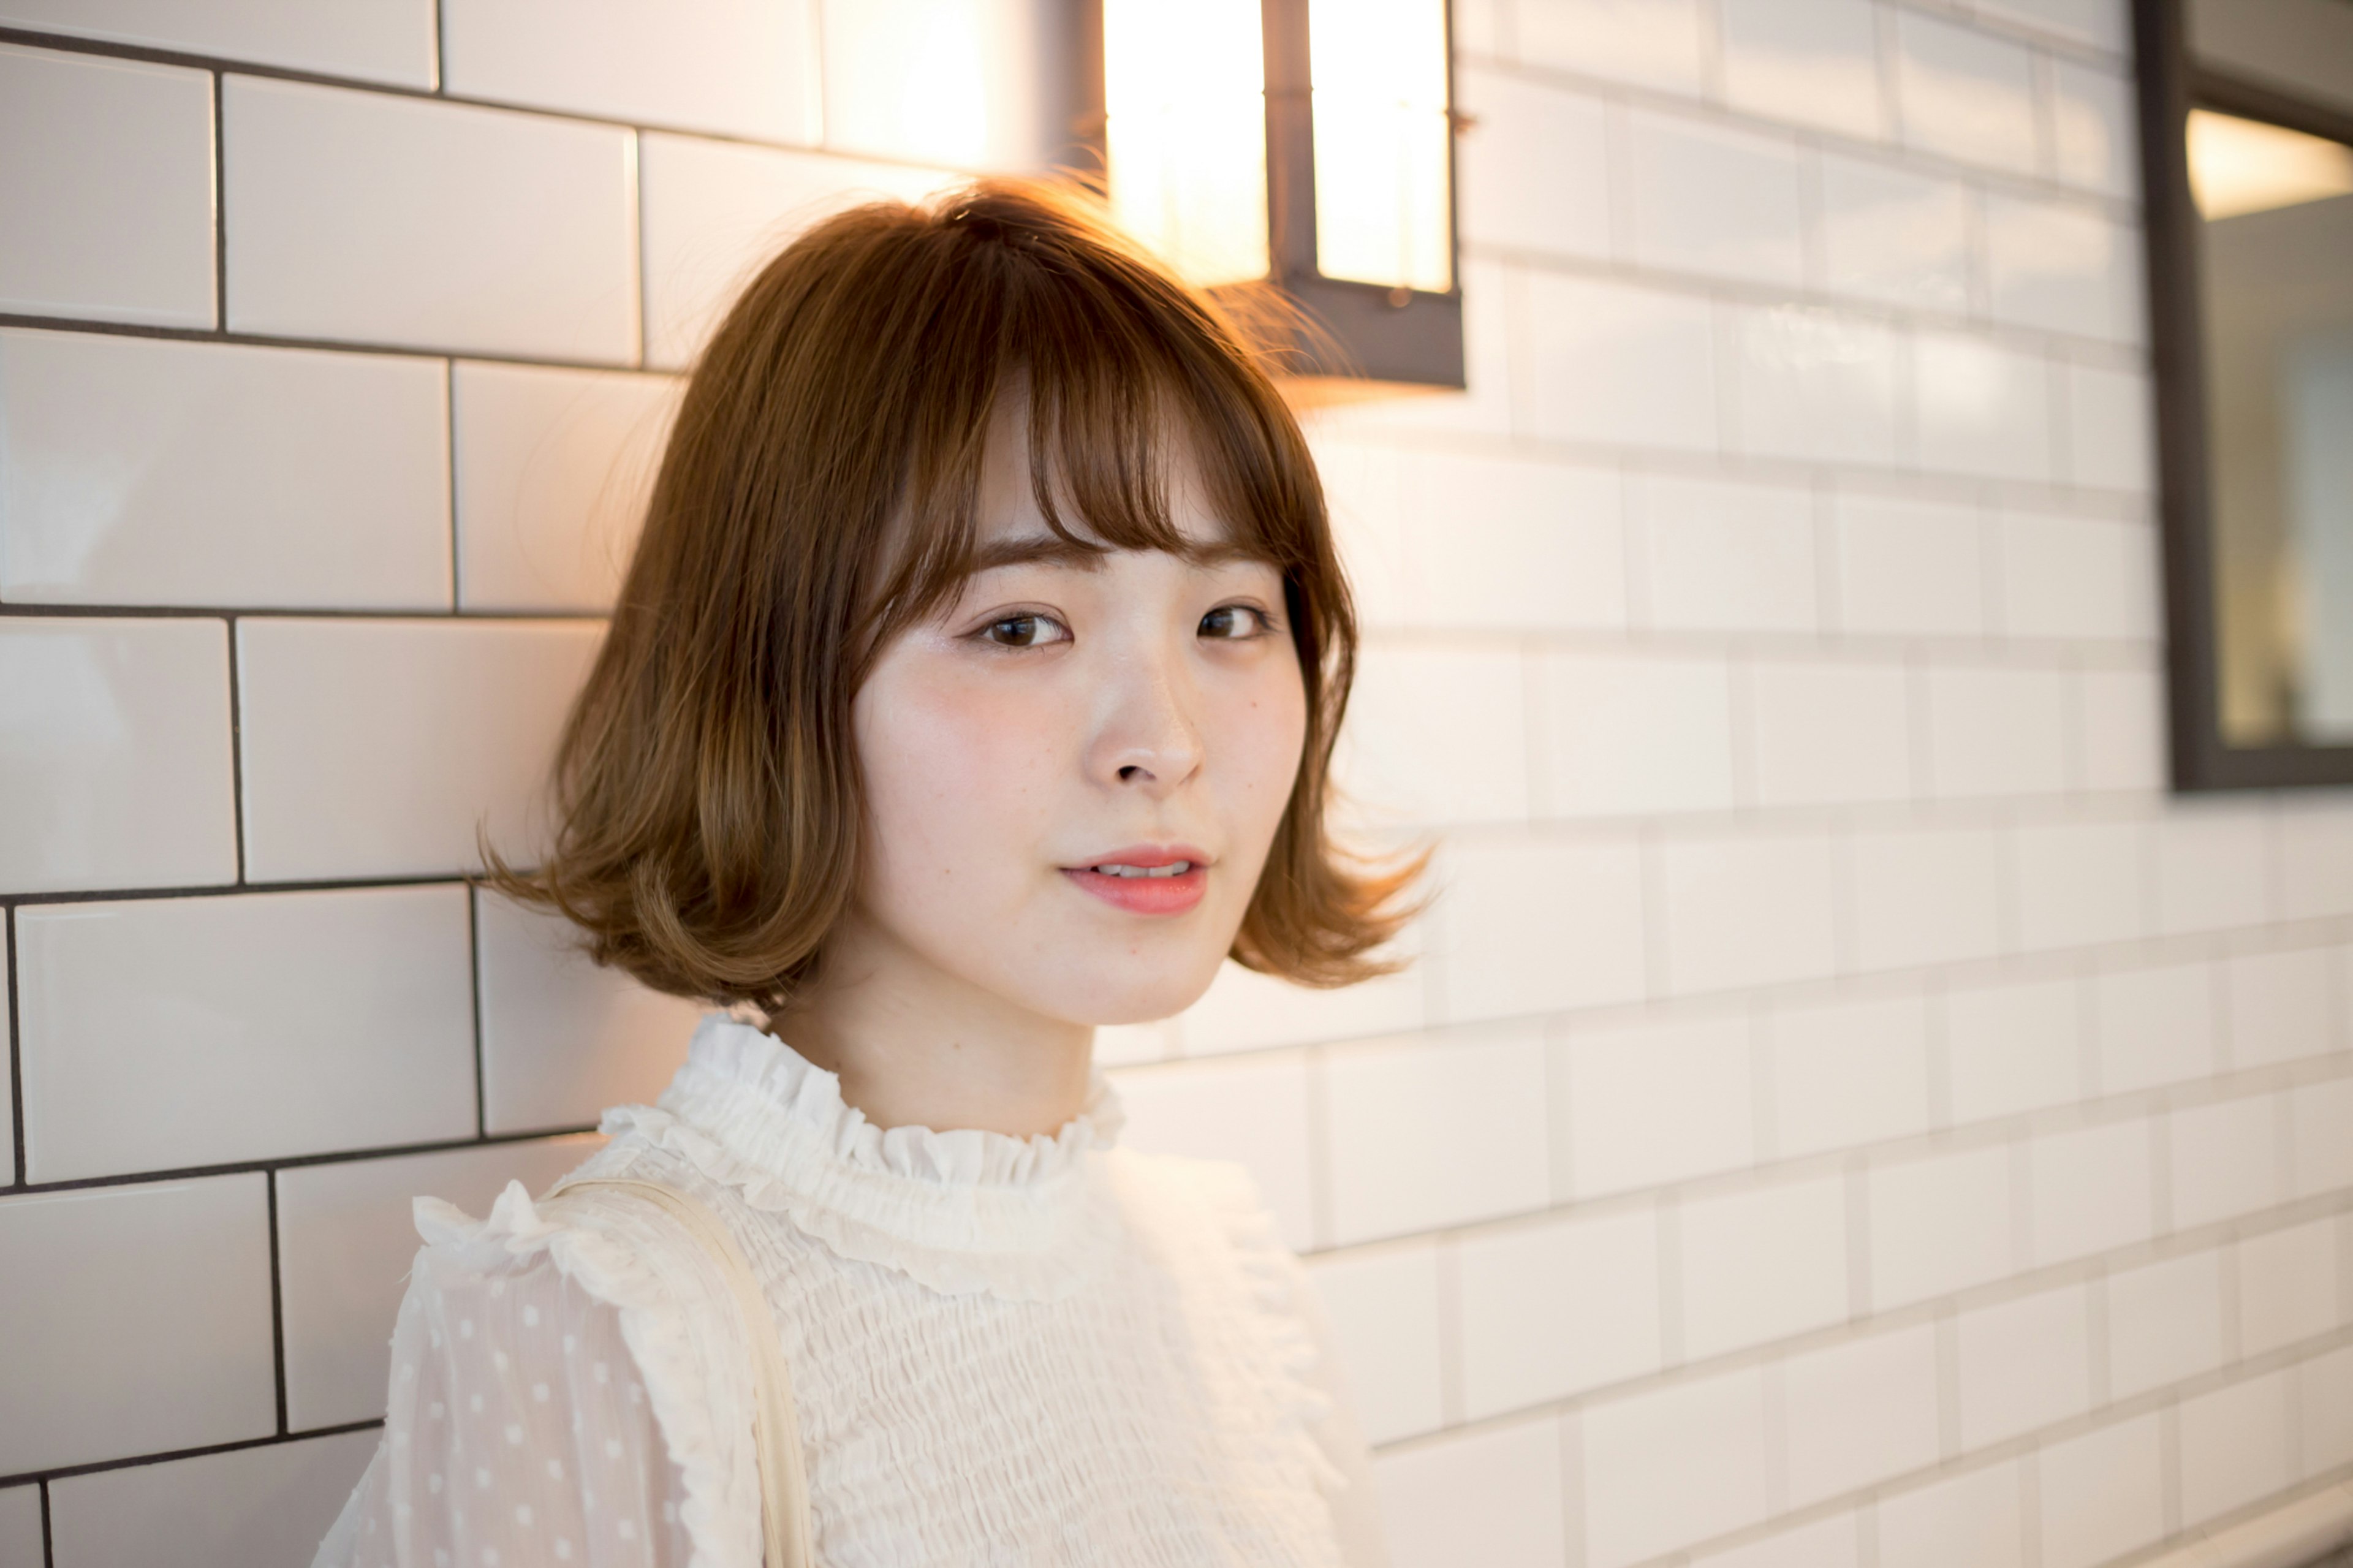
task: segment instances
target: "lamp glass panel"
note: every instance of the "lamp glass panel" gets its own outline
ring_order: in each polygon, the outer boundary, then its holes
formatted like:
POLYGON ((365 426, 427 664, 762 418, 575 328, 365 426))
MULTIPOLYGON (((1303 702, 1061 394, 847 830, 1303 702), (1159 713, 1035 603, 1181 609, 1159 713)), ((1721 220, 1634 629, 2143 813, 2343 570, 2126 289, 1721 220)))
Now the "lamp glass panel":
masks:
POLYGON ((1446 0, 1309 0, 1309 18, 1318 271, 1330 278, 1440 292, 1453 286, 1446 0))
POLYGON ((1259 0, 1199 0, 1176 7, 1161 0, 1103 0, 1103 22, 1107 163, 1112 206, 1119 222, 1189 280, 1203 287, 1261 279, 1270 271, 1266 162, 1263 37, 1259 0))

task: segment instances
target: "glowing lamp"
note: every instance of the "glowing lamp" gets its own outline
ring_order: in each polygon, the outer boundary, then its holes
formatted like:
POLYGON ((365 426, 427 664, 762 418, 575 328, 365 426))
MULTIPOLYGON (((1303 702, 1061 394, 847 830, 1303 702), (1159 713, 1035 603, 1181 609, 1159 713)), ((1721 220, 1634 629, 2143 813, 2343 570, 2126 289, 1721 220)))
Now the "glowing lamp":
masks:
POLYGON ((1450 38, 1448 0, 1093 0, 1079 60, 1080 137, 1101 164, 1119 221, 1195 283, 1240 293, 1249 315, 1248 296, 1277 295, 1313 323, 1283 328, 1278 346, 1299 376, 1430 387, 1463 385, 1461 302, 1456 278, 1450 38))

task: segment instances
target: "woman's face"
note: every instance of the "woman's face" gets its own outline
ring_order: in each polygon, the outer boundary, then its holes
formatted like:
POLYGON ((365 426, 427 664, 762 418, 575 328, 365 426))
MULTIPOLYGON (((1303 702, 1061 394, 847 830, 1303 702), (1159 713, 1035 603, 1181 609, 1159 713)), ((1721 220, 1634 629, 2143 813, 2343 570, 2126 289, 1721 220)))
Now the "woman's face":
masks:
POLYGON ((1263 562, 1214 553, 1229 534, 1187 472, 1170 489, 1174 521, 1208 553, 1198 563, 1157 552, 1067 552, 1036 507, 1023 442, 1008 421, 993 442, 980 498, 980 570, 942 615, 884 648, 852 708, 871 828, 856 918, 890 950, 1028 1013, 1069 1024, 1101 1025, 1163 1018, 1188 1005, 1208 984, 1242 921, 1302 759, 1307 703, 1278 571, 1263 562))

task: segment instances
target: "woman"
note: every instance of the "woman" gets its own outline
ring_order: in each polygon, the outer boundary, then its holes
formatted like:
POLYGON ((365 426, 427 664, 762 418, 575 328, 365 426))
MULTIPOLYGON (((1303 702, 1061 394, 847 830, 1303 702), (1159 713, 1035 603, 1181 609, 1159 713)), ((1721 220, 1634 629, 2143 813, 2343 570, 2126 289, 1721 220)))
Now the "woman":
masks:
POLYGON ((981 184, 930 209, 870 205, 818 226, 766 268, 717 332, 689 387, 605 647, 572 715, 557 763, 559 833, 537 872, 494 868, 492 884, 576 921, 594 957, 662 990, 716 1001, 660 1105, 610 1111, 607 1146, 537 1205, 512 1185, 483 1223, 421 1201, 422 1250, 396 1327, 385 1444, 319 1556, 329 1564, 754 1564, 763 1551, 746 1332, 779 1335, 797 1405, 818 1561, 827 1564, 1376 1564, 1385 1560, 1364 1459, 1307 1279, 1240 1168, 1120 1150, 1116 1100, 1089 1059, 1094 1026, 1169 1016, 1201 994, 1224 958, 1324 986, 1371 974, 1410 871, 1377 875, 1335 854, 1323 827, 1328 759, 1348 687, 1355 629, 1309 453, 1273 386, 1219 315, 1065 195, 1005 182, 981 184), (679 1219, 618 1188, 569 1184, 611 1176, 662 1183, 709 1209, 748 1262, 774 1321, 751 1328, 679 1219))

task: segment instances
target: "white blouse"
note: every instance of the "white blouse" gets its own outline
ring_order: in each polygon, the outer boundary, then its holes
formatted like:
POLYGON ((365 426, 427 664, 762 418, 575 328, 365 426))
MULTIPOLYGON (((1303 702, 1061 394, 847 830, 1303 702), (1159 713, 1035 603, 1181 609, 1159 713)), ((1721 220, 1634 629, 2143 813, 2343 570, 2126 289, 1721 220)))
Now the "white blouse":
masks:
MULTIPOLYGON (((609 1143, 575 1173, 663 1181, 698 1196, 726 1226, 762 1281, 790 1365, 810 1489, 817 1558, 827 1568, 1051 1563, 1378 1568, 1388 1561, 1366 1461, 1312 1286, 1241 1167, 1118 1148, 1120 1105, 1098 1070, 1084 1111, 1050 1137, 874 1126, 841 1099, 839 1080, 749 1024, 710 1014, 659 1105, 608 1111, 609 1143)), ((606 1188, 533 1199, 512 1183, 484 1222, 420 1198, 420 1250, 395 1331, 385 1438, 317 1557, 317 1568, 507 1568, 565 1563, 596 1568, 758 1568, 761 1538, 742 1320, 702 1247, 657 1208, 606 1188)))

